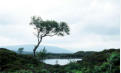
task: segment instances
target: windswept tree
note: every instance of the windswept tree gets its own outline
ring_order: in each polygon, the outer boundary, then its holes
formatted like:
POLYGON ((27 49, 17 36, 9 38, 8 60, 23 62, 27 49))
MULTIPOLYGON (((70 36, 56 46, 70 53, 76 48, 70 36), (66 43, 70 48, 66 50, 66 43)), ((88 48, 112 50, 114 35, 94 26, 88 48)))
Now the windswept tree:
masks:
POLYGON ((54 20, 47 20, 45 21, 40 17, 33 16, 31 19, 30 25, 33 25, 35 30, 36 30, 36 34, 35 34, 37 38, 37 40, 38 40, 36 45, 35 46, 33 50, 33 54, 35 57, 36 53, 35 55, 37 49, 42 41, 43 38, 47 36, 50 36, 51 37, 56 35, 59 36, 69 35, 69 30, 70 32, 69 27, 65 22, 57 22, 54 20))

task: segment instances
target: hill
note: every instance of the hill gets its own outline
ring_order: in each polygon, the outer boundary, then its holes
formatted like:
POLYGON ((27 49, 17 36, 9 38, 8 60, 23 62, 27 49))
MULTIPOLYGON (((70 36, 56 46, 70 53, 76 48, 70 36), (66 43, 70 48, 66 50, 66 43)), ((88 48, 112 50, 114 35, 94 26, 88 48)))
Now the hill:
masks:
MULTIPOLYGON (((46 46, 42 45, 40 46, 38 46, 40 47, 36 50, 39 51, 41 50, 45 47, 48 53, 73 53, 73 52, 64 48, 61 48, 53 46, 48 46, 44 45, 46 46)), ((24 53, 32 53, 34 46, 35 45, 14 45, 12 46, 0 46, 3 48, 7 48, 11 50, 16 51, 19 49, 17 48, 24 48, 24 53)))
POLYGON ((26 68, 26 65, 31 64, 38 65, 40 62, 33 57, 29 55, 20 55, 12 51, 5 48, 0 48, 0 71, 10 71, 22 69, 26 68))

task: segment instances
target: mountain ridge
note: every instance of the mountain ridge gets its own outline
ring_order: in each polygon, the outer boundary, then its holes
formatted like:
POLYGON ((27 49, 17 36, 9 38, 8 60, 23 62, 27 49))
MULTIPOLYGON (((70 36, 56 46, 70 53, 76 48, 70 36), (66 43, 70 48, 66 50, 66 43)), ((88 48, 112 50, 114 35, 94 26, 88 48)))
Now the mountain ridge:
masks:
MULTIPOLYGON (((41 50, 45 47, 45 49, 46 49, 48 53, 73 53, 73 52, 67 49, 54 46, 42 45, 38 47, 37 52, 41 50)), ((17 49, 20 48, 24 48, 24 51, 27 52, 32 52, 34 47, 34 45, 14 45, 10 46, 0 46, 0 47, 9 49, 15 51, 19 50, 17 49)))

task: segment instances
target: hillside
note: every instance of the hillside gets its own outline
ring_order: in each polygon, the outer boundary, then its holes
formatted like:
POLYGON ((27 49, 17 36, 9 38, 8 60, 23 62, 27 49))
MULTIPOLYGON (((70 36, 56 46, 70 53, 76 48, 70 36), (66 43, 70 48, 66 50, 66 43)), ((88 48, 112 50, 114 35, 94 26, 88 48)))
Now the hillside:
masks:
MULTIPOLYGON (((120 49, 114 49, 106 50, 99 52, 95 52, 91 54, 91 53, 83 58, 82 61, 75 62, 71 62, 68 64, 63 66, 56 64, 58 65, 51 65, 40 62, 40 61, 41 60, 36 57, 34 57, 31 55, 18 54, 10 50, 4 48, 0 48, 0 73, 119 73, 120 71, 120 49)), ((80 53, 82 52, 77 52, 80 53)))

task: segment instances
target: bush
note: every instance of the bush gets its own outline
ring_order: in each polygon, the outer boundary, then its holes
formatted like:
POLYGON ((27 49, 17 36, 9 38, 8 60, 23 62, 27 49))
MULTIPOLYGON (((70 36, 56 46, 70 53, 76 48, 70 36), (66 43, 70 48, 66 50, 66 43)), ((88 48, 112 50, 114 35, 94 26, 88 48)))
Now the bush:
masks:
POLYGON ((37 66, 40 62, 35 58, 29 55, 19 55, 14 52, 10 50, 8 50, 4 48, 0 48, 0 71, 12 71, 16 70, 25 69, 27 64, 31 64, 35 66, 37 66))

